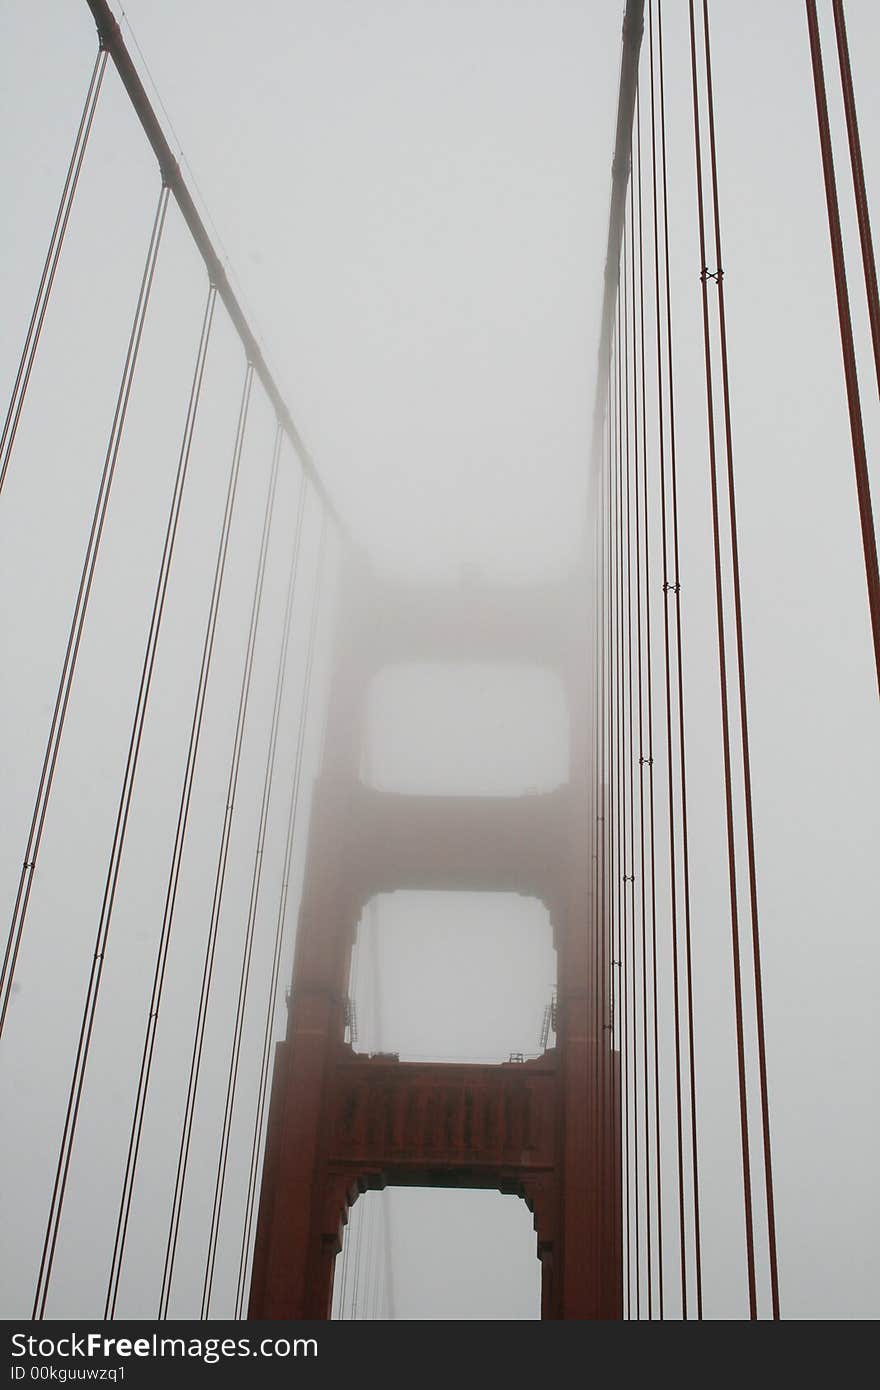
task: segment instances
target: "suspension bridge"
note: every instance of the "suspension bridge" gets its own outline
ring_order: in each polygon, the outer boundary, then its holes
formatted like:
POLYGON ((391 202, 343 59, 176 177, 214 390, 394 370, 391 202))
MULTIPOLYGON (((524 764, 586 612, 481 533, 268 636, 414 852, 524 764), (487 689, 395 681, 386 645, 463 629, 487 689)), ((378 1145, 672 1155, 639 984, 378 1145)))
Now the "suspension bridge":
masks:
MULTIPOLYGON (((740 288, 725 262, 725 172, 716 123, 737 119, 716 98, 711 4, 627 0, 622 28, 602 298, 579 552, 550 579, 503 584, 475 569, 446 582, 388 576, 374 562, 343 488, 329 487, 300 430, 143 70, 107 0, 86 0, 98 41, 13 382, 0 445, 0 523, 41 546, 41 428, 61 407, 44 386, 51 337, 79 212, 78 193, 112 82, 156 189, 137 283, 126 286, 124 349, 100 351, 101 381, 89 374, 103 433, 101 457, 85 458, 73 436, 64 495, 78 556, 63 563, 65 630, 36 602, 10 641, 9 685, 38 677, 43 741, 4 818, 16 865, 0 984, 3 1060, 30 1182, 15 1225, 15 1315, 43 1318, 395 1318, 394 1208, 385 1198, 393 1187, 497 1190, 529 1209, 545 1319, 783 1317, 787 1307, 774 1132, 786 1099, 774 1085, 756 779, 750 712, 749 635, 737 494, 738 427, 729 324, 740 288), (516 894, 539 902, 550 923, 556 968, 530 1048, 498 1061, 405 1058, 385 1046, 376 912, 384 894, 516 894), (563 691, 569 731, 566 768, 557 785, 504 796, 427 795, 383 788, 372 765, 369 694, 385 669, 416 664, 463 673, 476 663, 549 672, 563 691), (170 236, 188 259, 186 313, 163 294, 163 256, 170 236), (162 460, 138 392, 146 355, 161 386, 162 460), (110 705, 127 710, 124 737, 112 736, 112 774, 92 776, 110 705), (668 120, 671 74, 688 77, 689 131, 668 120), (684 287, 674 272, 682 223, 699 253, 684 287), (190 493, 213 536, 203 555, 188 537, 190 493), (79 825, 98 824, 102 843, 84 867, 76 863, 79 825), (65 895, 80 866, 93 886, 90 908, 74 911, 65 895), (671 162, 690 165, 689 203, 670 191, 671 162), (699 465, 705 512, 681 502, 699 465), (129 532, 114 531, 117 493, 129 497, 129 532), (160 501, 141 492, 145 479, 164 479, 160 501), (716 840, 707 839, 706 767, 716 840), (694 639, 692 593, 706 610, 694 639), (156 311, 169 339, 150 339, 156 311), (687 654, 698 643, 701 679, 687 654)), ((844 0, 823 19, 809 0, 797 13, 814 125, 803 133, 823 194, 826 290, 835 297, 838 364, 849 432, 828 467, 846 471, 861 553, 856 627, 867 674, 880 683, 880 591, 868 454, 880 377, 880 304, 844 0)))

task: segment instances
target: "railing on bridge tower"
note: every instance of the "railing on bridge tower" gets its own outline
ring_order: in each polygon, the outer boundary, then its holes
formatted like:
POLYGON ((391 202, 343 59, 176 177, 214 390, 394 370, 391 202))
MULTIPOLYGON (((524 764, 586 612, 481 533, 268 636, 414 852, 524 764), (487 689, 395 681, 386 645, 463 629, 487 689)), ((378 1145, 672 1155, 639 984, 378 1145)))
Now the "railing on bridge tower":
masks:
MULTIPOLYGON (((680 510, 676 297, 671 274, 665 19, 660 0, 626 0, 616 129, 584 555, 565 581, 515 592, 392 585, 372 569, 329 498, 205 225, 106 0, 87 0, 100 39, 0 441, 0 509, 13 504, 40 353, 110 59, 158 164, 160 183, 97 474, 97 486, 32 797, 0 981, 0 1034, 24 1051, 24 1086, 51 1096, 32 1168, 46 1198, 28 1303, 35 1318, 83 1311, 76 1279, 98 1215, 107 1267, 88 1281, 89 1315, 175 1316, 184 1266, 189 1312, 216 1316, 221 1269, 224 1309, 252 1316, 329 1316, 334 1263, 356 1194, 387 1183, 491 1186, 522 1195, 534 1211, 545 1317, 703 1317, 705 1275, 695 958, 689 789, 686 573, 680 510), (169 223, 176 215, 205 267, 204 293, 148 596, 131 706, 106 820, 99 889, 87 930, 34 926, 65 741, 112 518, 111 493, 130 440, 126 431, 169 223), (403 886, 529 892, 549 905, 560 957, 552 1047, 535 1059, 488 1066, 408 1063, 354 1052, 347 996, 352 935, 360 908, 377 893, 403 886), (416 797, 377 792, 359 781, 365 687, 371 672, 402 654, 453 663, 481 657, 542 662, 565 675, 573 728, 570 778, 562 789, 513 799, 416 797), (240 349, 215 534, 205 562, 191 688, 156 701, 186 514, 186 490, 199 449, 221 315, 240 349), (177 749, 171 803, 162 807, 168 861, 151 871, 161 890, 138 961, 140 996, 129 998, 114 975, 120 894, 145 766, 165 747, 177 749), (117 1185, 90 1192, 91 1209, 72 1221, 71 1182, 95 1161, 95 1142, 81 1160, 90 1079, 117 1047, 128 1069, 117 1185), (44 956, 61 956, 79 988, 60 1052, 38 1057, 33 1033, 58 1006, 17 1009, 18 975, 44 956), (222 775, 207 810, 197 796, 212 701, 224 703, 222 775), (253 558, 235 640, 225 624, 236 545, 253 558), (128 1279, 133 1228, 160 1232, 150 1247, 155 1290, 128 1279), (200 824, 209 903, 201 916, 186 893, 188 858, 200 824), (271 419, 262 471, 252 462, 255 414, 271 419), (254 803, 242 836, 242 776, 250 767, 254 803), (161 1154, 144 1206, 144 1153, 161 1154), (286 1038, 277 1040, 295 948, 286 1038), (173 1094, 156 1135, 156 1089, 173 1094), (196 1201, 203 1219, 194 1245, 186 1214, 196 1201), (56 1294, 58 1259, 66 1265, 66 1292, 56 1294), (215 1099, 210 1122, 200 1119, 207 1089, 215 1099), (238 518, 244 509, 253 529, 242 543, 238 518)), ((780 1311, 758 891, 722 238, 723 172, 718 158, 709 5, 689 0, 685 58, 691 81, 695 221, 700 261, 692 276, 701 311, 711 571, 714 607, 726 880, 715 911, 729 933, 743 1269, 749 1316, 780 1311)), ((880 587, 859 382, 816 5, 805 0, 875 661, 880 680, 880 587)), ((880 387, 880 307, 844 9, 832 4, 873 356, 880 387)), ((89 731, 91 759, 103 746, 100 703, 89 731)))

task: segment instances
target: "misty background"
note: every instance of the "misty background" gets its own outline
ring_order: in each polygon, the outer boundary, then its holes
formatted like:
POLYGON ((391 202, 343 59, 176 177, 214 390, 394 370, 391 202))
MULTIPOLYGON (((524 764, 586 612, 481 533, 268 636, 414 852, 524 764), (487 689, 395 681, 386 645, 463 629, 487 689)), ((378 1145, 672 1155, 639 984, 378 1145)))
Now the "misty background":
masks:
MULTIPOLYGON (((162 122, 322 477, 355 537, 383 571, 453 583, 476 565, 487 580, 521 584, 562 573, 577 560, 591 518, 586 513, 596 361, 623 6, 565 0, 259 4, 127 0, 139 53, 117 5, 124 36, 155 103, 143 56, 167 110, 162 122)), ((877 850, 880 750, 868 617, 805 21, 801 3, 711 5, 783 1317, 867 1317, 877 1313, 877 850)), ((2 1310, 29 1313, 130 724, 207 285, 200 261, 171 205, 0 1060, 4 1146, 2 1310)), ((11 912, 78 574, 159 185, 158 170, 111 65, 109 66, 0 512, 3 599, 1 887, 11 912)), ((91 1315, 102 1304, 244 362, 224 313, 217 312, 48 1311, 53 1318, 91 1315)), ((707 1317, 745 1314, 686 5, 664 4, 707 1317)), ((403 1056, 498 1060, 538 1050, 543 1011, 556 979, 548 919, 539 903, 503 895, 394 894, 375 900, 359 925, 351 991, 358 1003, 359 1047, 403 1056)), ((153 1317, 274 430, 270 408, 255 389, 249 424, 121 1294, 119 1316, 153 1317)), ((379 675, 370 694, 369 778, 379 787, 428 793, 514 795, 565 781, 569 715, 553 675, 532 668, 399 668, 379 675)), ((396 1317, 538 1317, 538 1266, 530 1217, 522 1202, 495 1193, 396 1191, 361 1199, 359 1262, 340 1257, 336 1313, 388 1316, 388 1278, 378 1259, 389 1239, 396 1317)), ((7 0, 0 17, 4 255, 0 261, 0 382, 11 386, 96 46, 87 7, 72 0, 7 0)), ((200 1284, 300 470, 286 445, 272 534, 171 1316, 193 1316, 200 1284)), ((271 809, 242 1076, 254 1077, 261 1045, 290 777, 280 777, 271 809)), ((231 1314, 256 1083, 241 1085, 219 1256, 214 1316, 231 1314)), ((868 0, 846 6, 869 193, 880 187, 880 110, 872 98, 880 19, 868 0)), ((278 765, 291 767, 301 698, 320 510, 312 497, 306 512, 278 765)), ((334 540, 327 556, 293 883, 299 888, 333 628, 334 540)), ((858 261, 849 258, 870 459, 875 470, 878 419, 858 261)), ((847 247, 856 246, 828 5, 821 7, 847 247)), ((291 892, 281 983, 291 968, 296 902, 291 892)))

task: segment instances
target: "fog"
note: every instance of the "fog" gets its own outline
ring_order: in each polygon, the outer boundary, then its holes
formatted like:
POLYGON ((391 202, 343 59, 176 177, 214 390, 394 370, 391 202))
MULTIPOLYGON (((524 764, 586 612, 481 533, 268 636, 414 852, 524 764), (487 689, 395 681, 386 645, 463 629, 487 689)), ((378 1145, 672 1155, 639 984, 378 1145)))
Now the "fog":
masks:
MULTIPOLYGON (((594 0, 128 0, 123 34, 343 525, 374 571, 390 582, 463 595, 491 591, 494 612, 516 616, 526 595, 578 573, 594 531, 588 479, 623 8, 594 0)), ((783 1317, 864 1318, 877 1314, 879 721, 803 5, 752 1, 711 6, 783 1317)), ((206 294, 205 271, 173 203, 169 210, 0 1058, 5 1316, 30 1314, 149 617, 206 294)), ((79 573, 160 181, 140 127, 109 64, 0 511, 3 889, 11 913, 79 573)), ((245 363, 227 316, 217 308, 47 1310, 48 1317, 93 1317, 103 1305, 245 363)), ((706 1301, 707 1317, 746 1316, 686 5, 664 5, 706 1301)), ((404 1060, 501 1061, 537 1053, 557 976, 550 921, 544 903, 517 893, 418 891, 378 893, 365 908, 356 930, 350 989, 360 1052, 395 1051, 404 1060)), ((275 421, 263 392, 252 392, 117 1315, 155 1317, 194 1024, 224 816, 275 421)), ((265 1017, 283 1032, 313 790, 334 666, 342 541, 307 495, 211 1316, 233 1316, 265 1017), (310 629, 316 585, 321 590, 277 998, 269 992, 310 629)), ((426 656, 379 670, 369 688, 360 778, 371 787, 411 795, 499 797, 553 791, 571 777, 578 710, 550 665, 477 656, 463 665, 426 656)), ((368 1193, 354 1207, 338 1264, 335 1315, 403 1318, 534 1318, 540 1315, 533 1226, 523 1202, 494 1192, 368 1193)), ((12 385, 95 49, 86 4, 9 0, 0 17, 4 255, 0 261, 0 383, 12 385)), ((247 713, 170 1316, 198 1316, 301 470, 284 443, 247 713)), ((880 107, 872 101, 880 18, 869 0, 847 5, 867 183, 880 188, 880 107)), ((832 94, 863 401, 874 487, 879 436, 840 108, 832 94)), ((826 68, 833 75, 830 6, 822 6, 826 68)))

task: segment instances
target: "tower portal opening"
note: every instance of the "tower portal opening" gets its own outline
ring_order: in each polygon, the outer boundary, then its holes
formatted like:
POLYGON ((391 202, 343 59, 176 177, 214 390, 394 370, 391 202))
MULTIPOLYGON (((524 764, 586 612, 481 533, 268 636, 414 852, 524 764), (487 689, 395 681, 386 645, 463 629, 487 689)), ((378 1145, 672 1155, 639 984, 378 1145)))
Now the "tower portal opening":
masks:
POLYGON ((556 981, 556 956, 548 910, 540 900, 511 893, 480 893, 403 891, 376 896, 365 908, 358 927, 351 973, 353 1044, 358 1052, 396 1052, 402 1060, 498 1062, 538 1055, 552 1040, 552 1004, 556 981))
POLYGON ((522 1198, 487 1190, 408 1187, 387 1187, 383 1192, 369 1191, 359 1198, 351 1209, 335 1271, 332 1318, 336 1319, 379 1320, 539 1320, 541 1315, 541 1270, 532 1215, 522 1198))

